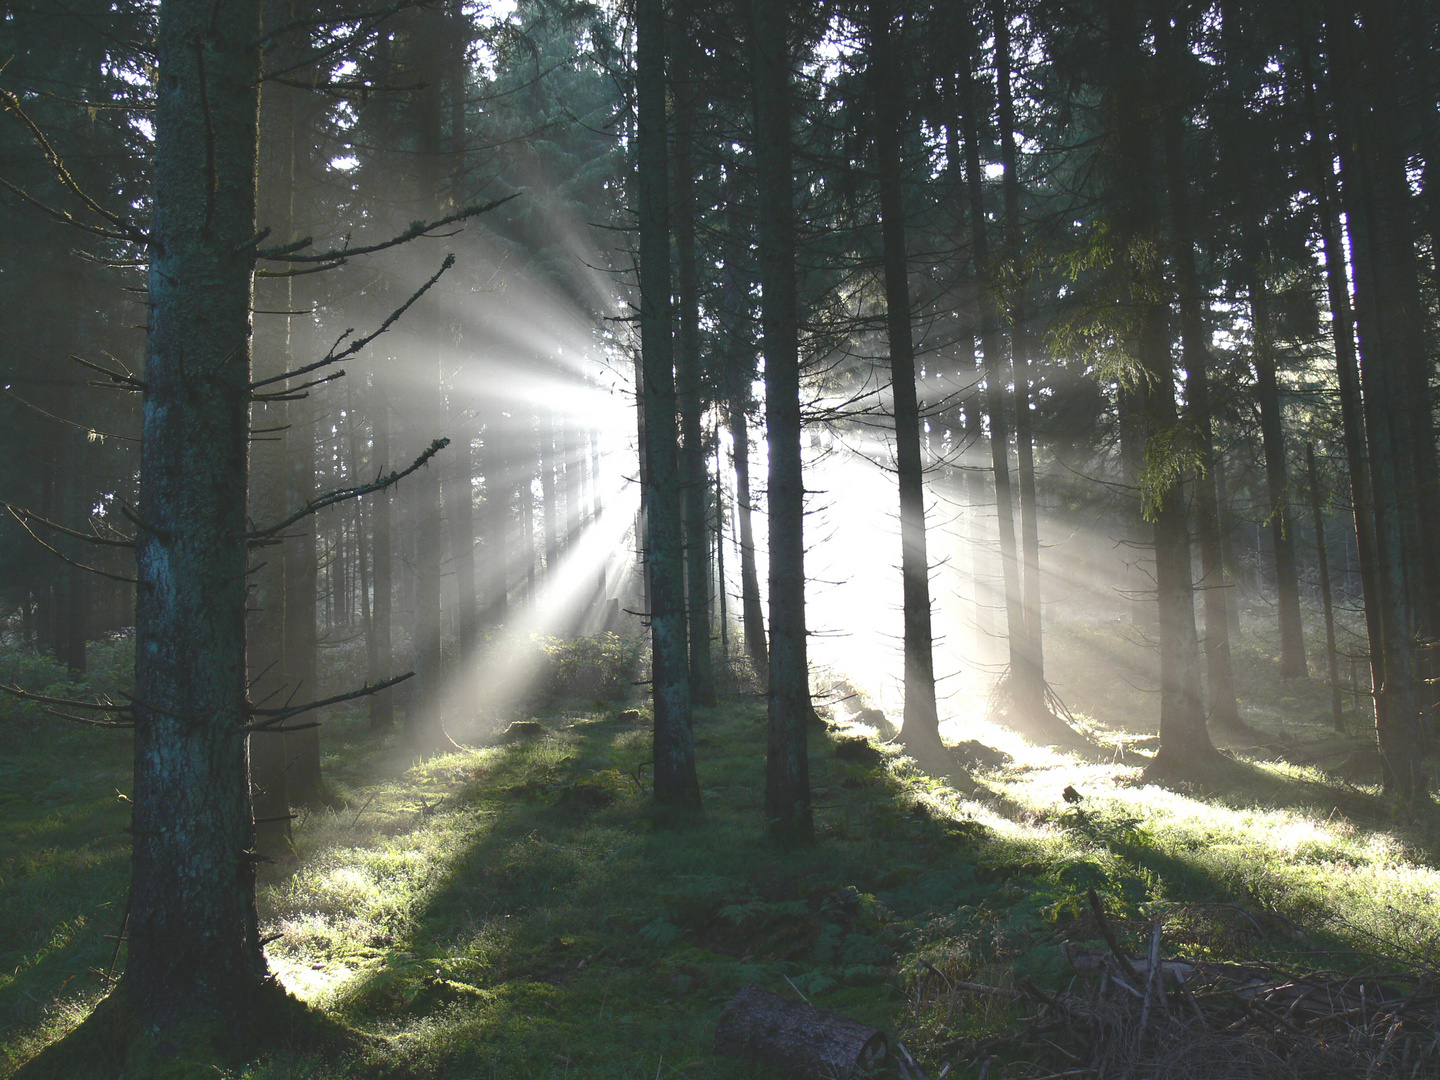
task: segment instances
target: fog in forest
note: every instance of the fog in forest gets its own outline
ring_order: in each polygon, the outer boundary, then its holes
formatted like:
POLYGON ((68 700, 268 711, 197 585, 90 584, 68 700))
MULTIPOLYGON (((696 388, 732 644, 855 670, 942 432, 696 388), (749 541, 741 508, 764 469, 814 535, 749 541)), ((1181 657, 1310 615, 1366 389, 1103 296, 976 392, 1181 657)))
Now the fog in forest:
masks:
MULTIPOLYGON (((679 1009, 720 1055, 745 1002, 753 978, 902 1028, 943 1076, 1042 1076, 1015 1035, 1024 1008, 1048 1019, 1045 1076, 1153 1076, 1151 1031, 1183 1034, 1175 1060, 1223 1029, 1302 1076, 1421 1076, 1440 1045, 1428 984, 1440 923, 1399 945, 1434 876, 1440 668, 1440 80, 1440 4, 1098 0, 828 3, 793 0, 406 0, 376 7, 241 0, 41 0, 0 9, 0 807, 57 807, 54 819, 16 816, 14 847, 0 850, 0 900, 27 912, 0 945, 0 995, 63 1001, 79 1031, 114 1022, 164 1058, 193 1019, 234 1033, 240 1059, 312 1007, 402 1032, 447 1010, 480 1028, 547 1009, 582 982, 597 1019, 627 964, 667 982, 618 992, 679 1009), (1238 1020, 1186 978, 1231 979, 1210 957, 1270 963, 1272 946, 1394 961, 1311 985, 1268 966, 1238 1020), (53 890, 77 895, 63 973, 47 966, 53 852, 85 850, 100 821, 121 846, 53 890), (1058 980, 1105 974, 1083 1009, 1058 980), (1241 910, 1256 937, 1216 929, 1219 910, 1241 910), (86 1005, 60 993, 84 969, 86 1005), (114 740, 91 762, 78 735, 114 740)), ((67 1052, 51 1010, 0 1067, 67 1052)), ((544 1043, 544 1060, 570 1070, 572 1046, 544 1043)), ((896 1040, 899 1076, 927 1076, 896 1040)))

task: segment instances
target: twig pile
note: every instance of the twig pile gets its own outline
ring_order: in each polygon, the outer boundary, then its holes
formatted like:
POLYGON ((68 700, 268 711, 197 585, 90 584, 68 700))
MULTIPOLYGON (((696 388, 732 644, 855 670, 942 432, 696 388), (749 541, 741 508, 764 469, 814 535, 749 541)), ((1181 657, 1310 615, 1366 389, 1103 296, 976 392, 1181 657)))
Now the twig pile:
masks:
POLYGON ((1154 925, 1147 956, 1131 957, 1121 950, 1093 893, 1092 906, 1109 949, 1066 948, 1075 977, 1066 991, 1053 995, 1023 979, 1017 991, 949 981, 952 993, 994 994, 1039 1006, 1027 1025, 1001 1042, 992 1042, 971 1065, 982 1073, 1035 1080, 1412 1080, 1440 1076, 1440 975, 1428 971, 1394 973, 1383 978, 1321 973, 1295 977, 1269 967, 1162 958, 1163 924, 1154 925), (999 1067, 997 1052, 1006 1050, 1048 1063, 999 1067))

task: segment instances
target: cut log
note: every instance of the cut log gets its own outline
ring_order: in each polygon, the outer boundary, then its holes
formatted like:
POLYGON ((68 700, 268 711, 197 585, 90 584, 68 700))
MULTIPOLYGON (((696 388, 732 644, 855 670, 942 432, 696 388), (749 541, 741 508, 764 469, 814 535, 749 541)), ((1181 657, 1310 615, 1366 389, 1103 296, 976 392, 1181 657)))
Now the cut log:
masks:
POLYGON ((888 1051, 887 1037, 881 1031, 805 1003, 792 1001, 755 986, 744 987, 723 1010, 716 1030, 715 1053, 784 1068, 807 1080, 847 1080, 880 1061, 888 1051))

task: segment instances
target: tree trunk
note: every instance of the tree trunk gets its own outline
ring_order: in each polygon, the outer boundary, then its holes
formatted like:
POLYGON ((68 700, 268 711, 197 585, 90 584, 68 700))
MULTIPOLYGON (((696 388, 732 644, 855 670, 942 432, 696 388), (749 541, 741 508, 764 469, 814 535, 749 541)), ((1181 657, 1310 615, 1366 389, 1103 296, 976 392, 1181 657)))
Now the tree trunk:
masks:
POLYGON ((1030 344, 1024 304, 1027 275, 1022 273, 1024 236, 1020 216, 1020 191, 1010 61, 1009 13, 1005 0, 996 0, 993 8, 1000 117, 1000 145, 1004 170, 1002 184, 1006 243, 1010 262, 1019 279, 1013 284, 1008 313, 1011 327, 1012 374, 1014 385, 1018 485, 1021 525, 1021 556, 1023 561, 1021 641, 1011 675, 1012 695, 1024 723, 1053 738, 1072 734, 1048 708, 1044 668, 1038 503, 1030 406, 1030 344))
POLYGON ((698 69, 699 58, 689 18, 689 4, 677 4, 676 62, 672 78, 676 120, 674 174, 676 185, 673 222, 678 283, 676 360, 681 426, 688 612, 689 675, 692 704, 712 707, 716 701, 712 651, 712 614, 708 506, 709 482, 702 428, 704 405, 702 365, 700 353, 700 293, 696 246, 696 209, 694 168, 692 155, 693 117, 697 106, 690 76, 698 69))
POLYGON ((510 555, 506 539, 509 484, 505 476, 505 456, 502 430, 504 415, 497 402, 489 402, 485 408, 483 429, 481 433, 480 468, 483 480, 483 500, 481 508, 482 547, 483 570, 481 574, 483 602, 483 621, 486 626, 493 627, 503 623, 507 617, 508 583, 507 565, 510 555))
MULTIPOLYGON (((996 501, 996 518, 1001 560, 1011 681, 1019 677, 1019 685, 1033 687, 1033 668, 1026 650, 1025 621, 1015 528, 1014 501, 1008 458, 1009 429, 1004 402, 1004 389, 1007 382, 996 307, 990 281, 992 271, 980 155, 982 120, 978 111, 978 89, 972 69, 972 48, 977 44, 972 38, 961 52, 962 69, 957 80, 964 130, 964 147, 973 256, 980 285, 981 328, 980 337, 985 382, 992 471, 996 501)), ((1022 725, 1032 721, 1023 712, 1025 702, 1016 701, 1015 717, 1022 725)))
POLYGON ((770 627, 765 817, 768 831, 783 840, 807 844, 813 837, 807 746, 807 728, 814 711, 810 699, 805 617, 804 545, 804 502, 799 391, 798 305, 796 288, 791 116, 790 5, 787 0, 751 0, 754 107, 753 149, 757 173, 759 258, 761 283, 766 425, 769 454, 769 587, 770 627))
POLYGON ((475 549, 475 522, 473 487, 472 424, 470 419, 452 398, 449 411, 452 442, 446 452, 453 456, 446 471, 446 503, 448 507, 451 560, 456 579, 456 633, 462 682, 474 663, 477 649, 478 607, 475 549))
POLYGON ((544 561, 546 576, 552 574, 558 566, 560 558, 560 548, 557 470, 556 437, 556 419, 553 410, 541 409, 538 420, 539 450, 542 509, 542 525, 544 536, 544 561))
POLYGON ((1384 659, 1377 687, 1377 732, 1385 793, 1406 802, 1422 794, 1429 784, 1420 763, 1423 744, 1419 715, 1413 598, 1414 519, 1406 506, 1417 494, 1403 389, 1396 372, 1404 362, 1403 310, 1396 310, 1403 284, 1394 280, 1392 248, 1397 245, 1390 215, 1394 210, 1375 188, 1373 172, 1382 150, 1374 144, 1385 125, 1384 108, 1371 109, 1354 83, 1362 77, 1350 4, 1333 0, 1327 6, 1327 41, 1331 56, 1332 87, 1339 108, 1341 179, 1353 255, 1356 311, 1365 422, 1370 461, 1384 659))
POLYGON ((636 36, 637 173, 640 234, 640 312, 648 530, 646 553, 650 598, 654 716, 653 743, 654 799, 661 813, 700 808, 701 797, 695 765, 685 627, 681 509, 681 476, 676 452, 677 434, 673 358, 667 147, 664 8, 661 0, 636 0, 636 36))
POLYGON ((1339 679, 1334 614, 1325 530, 1324 501, 1321 496, 1315 465, 1313 444, 1307 444, 1306 451, 1307 477, 1316 543, 1317 559, 1326 632, 1326 649, 1327 671, 1330 688, 1332 719, 1336 731, 1344 733, 1343 709, 1339 679))
MULTIPOLYGON (((367 683, 382 680, 394 674, 392 621, 393 607, 393 547, 390 488, 386 488, 371 495, 373 531, 373 571, 374 593, 371 627, 375 647, 367 650, 367 657, 373 653, 375 663, 367 672, 367 683)), ((377 376, 371 412, 375 471, 391 471, 388 396, 382 390, 377 376)), ((387 690, 369 697, 369 717, 371 725, 378 730, 390 730, 394 719, 393 691, 387 690)))
POLYGON ((1267 289, 1258 272, 1254 272, 1249 286, 1254 339, 1254 362, 1256 374, 1256 396, 1259 409, 1265 460, 1268 528, 1274 553, 1281 650, 1280 678, 1303 678, 1308 676, 1301 620, 1293 531, 1287 495, 1288 473, 1267 289))
POLYGON ((932 755, 942 749, 936 702, 924 500, 925 495, 910 301, 902 189, 901 128, 905 112, 892 4, 872 3, 870 17, 870 69, 877 117, 886 117, 876 127, 884 280, 899 493, 904 641, 904 707, 901 737, 913 753, 932 755))
POLYGON ((268 983, 255 902, 254 828, 249 797, 245 636, 251 280, 255 214, 260 14, 254 0, 216 5, 205 0, 164 0, 156 42, 155 147, 141 476, 143 529, 138 534, 133 849, 128 961, 122 984, 137 1023, 165 1043, 189 1021, 239 1033, 251 1031, 252 1005, 268 983))
POLYGON ((754 670, 762 682, 768 681, 768 652, 763 610, 759 588, 754 541, 752 502, 749 468, 749 434, 745 403, 732 398, 728 412, 729 425, 734 449, 734 466, 736 478, 735 509, 740 545, 742 616, 746 651, 754 670))
MULTIPOLYGON (((1148 489, 1142 493, 1152 525, 1160 641, 1160 748, 1147 772, 1152 775, 1186 774, 1216 755, 1207 731, 1200 682, 1189 542, 1182 477, 1166 482, 1155 477, 1170 471, 1154 458, 1165 451, 1178 422, 1170 348, 1167 306, 1153 299, 1159 292, 1152 268, 1138 262, 1130 266, 1130 297, 1139 307, 1140 323, 1136 340, 1137 358, 1148 386, 1143 409, 1148 489)), ((1149 88, 1134 0, 1112 0, 1110 7, 1111 38, 1115 51, 1111 91, 1116 128, 1117 167, 1122 234, 1132 243, 1152 240, 1159 231, 1151 197, 1157 181, 1152 164, 1151 127, 1140 110, 1149 88)))
MULTIPOLYGON (((1202 303, 1202 290, 1196 267, 1195 234, 1191 208, 1193 195, 1183 154, 1184 121, 1177 101, 1164 111, 1162 134, 1169 200, 1172 246, 1181 323, 1182 351, 1190 428, 1196 433, 1200 475, 1196 482, 1196 516, 1201 552, 1204 601, 1207 710, 1210 723, 1233 730, 1243 727, 1238 708, 1230 649, 1229 597, 1224 574, 1210 385, 1210 361, 1202 303)), ((1174 63, 1174 38, 1180 29, 1161 33, 1161 63, 1174 63)))

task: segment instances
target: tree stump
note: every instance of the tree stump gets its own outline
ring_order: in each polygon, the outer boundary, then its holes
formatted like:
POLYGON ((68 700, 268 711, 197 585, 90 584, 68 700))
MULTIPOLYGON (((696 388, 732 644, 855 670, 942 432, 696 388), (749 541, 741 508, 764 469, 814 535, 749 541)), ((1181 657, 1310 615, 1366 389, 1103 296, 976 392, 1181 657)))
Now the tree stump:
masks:
POLYGON ((888 1051, 887 1037, 881 1031, 801 1002, 791 1001, 752 985, 742 989, 725 1007, 716 1029, 715 1050, 719 1054, 785 1068, 808 1080, 844 1080, 877 1063, 888 1051))

